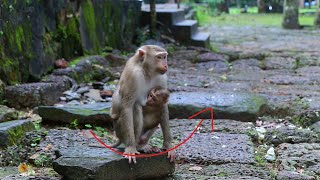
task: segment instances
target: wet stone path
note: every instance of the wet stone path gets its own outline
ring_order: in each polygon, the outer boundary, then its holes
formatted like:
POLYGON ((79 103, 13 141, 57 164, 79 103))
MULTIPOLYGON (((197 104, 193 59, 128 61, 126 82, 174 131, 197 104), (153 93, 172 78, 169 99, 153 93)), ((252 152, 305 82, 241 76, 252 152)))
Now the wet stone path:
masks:
MULTIPOLYGON (((164 155, 159 157, 138 159, 138 166, 128 165, 127 160, 120 155, 112 154, 106 149, 90 146, 96 142, 88 130, 71 130, 67 128, 55 127, 50 129, 45 135, 38 134, 44 138, 38 143, 36 152, 29 152, 37 155, 48 154, 53 162, 54 170, 70 179, 102 179, 106 177, 124 179, 131 177, 140 178, 149 178, 171 173, 172 179, 245 179, 249 180, 262 179, 291 179, 296 180, 305 179, 309 180, 320 179, 320 101, 320 30, 310 30, 290 31, 277 28, 258 27, 217 26, 213 25, 203 28, 212 33, 211 42, 214 51, 208 49, 196 47, 178 47, 170 45, 166 47, 170 52, 169 57, 168 86, 171 93, 169 104, 171 130, 175 145, 181 143, 195 130, 194 135, 176 150, 178 155, 175 165, 169 162, 164 155), (214 108, 215 119, 213 132, 209 113, 204 113, 194 119, 188 119, 188 117, 205 108, 214 108), (202 118, 204 121, 196 131, 195 128, 202 118)), ((57 106, 43 106, 38 108, 38 112, 44 122, 64 123, 71 124, 77 119, 80 126, 90 123, 111 123, 109 114, 110 99, 102 101, 98 91, 91 91, 91 96, 98 97, 99 104, 92 100, 85 105, 80 105, 80 93, 76 94, 77 100, 70 100, 66 106, 64 101, 57 106), (99 121, 103 116, 103 122, 99 121)), ((151 143, 158 146, 162 145, 160 128, 151 139, 151 143)), ((112 72, 121 72, 123 66, 112 68, 112 72)), ((108 136, 102 139, 107 143, 111 143, 112 137, 108 136)), ((0 129, 0 133, 8 134, 5 128, 0 129)), ((6 179, 19 178, 7 175, 6 179)), ((49 179, 59 179, 57 175, 49 179)), ((73 98, 67 96, 63 99, 73 98)))
MULTIPOLYGON (((171 113, 182 113, 182 102, 188 103, 187 112, 192 112, 190 106, 197 107, 213 107, 217 112, 218 118, 221 109, 230 113, 216 120, 216 129, 214 133, 211 132, 209 119, 200 128, 194 138, 184 146, 178 149, 179 161, 175 175, 184 179, 320 179, 319 167, 320 154, 318 148, 320 140, 319 125, 320 69, 320 31, 314 30, 289 31, 277 28, 261 27, 213 26, 204 28, 211 32, 211 42, 216 52, 207 52, 199 48, 189 48, 177 50, 172 56, 171 67, 169 74, 169 87, 172 93, 170 107, 179 106, 171 109, 171 113), (252 94, 262 99, 253 98, 247 101, 240 102, 235 99, 242 98, 243 93, 252 94), (252 108, 245 109, 251 101, 256 108, 254 116, 247 116, 242 111, 249 112, 252 108), (226 96, 220 94, 232 94, 233 104, 231 105, 226 96), (176 93, 184 95, 177 97, 176 93)), ((191 132, 199 121, 194 122, 190 120, 173 120, 172 130, 175 138, 184 139, 186 132, 191 132)), ((184 114, 185 118, 189 117, 184 114)))

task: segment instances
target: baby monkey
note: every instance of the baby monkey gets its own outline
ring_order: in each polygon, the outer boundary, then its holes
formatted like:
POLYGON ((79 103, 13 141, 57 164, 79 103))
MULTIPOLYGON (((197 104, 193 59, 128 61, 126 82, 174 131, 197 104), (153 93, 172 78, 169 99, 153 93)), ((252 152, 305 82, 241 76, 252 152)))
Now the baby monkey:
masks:
MULTIPOLYGON (((152 89, 151 89, 147 97, 146 107, 145 105, 143 108, 143 130, 141 133, 138 144, 137 145, 137 150, 147 153, 154 152, 159 152, 162 151, 158 148, 147 144, 150 138, 153 134, 157 128, 160 123, 158 118, 161 114, 161 110, 162 106, 166 104, 168 102, 169 96, 169 91, 160 87, 156 87, 152 89)), ((111 118, 116 122, 119 117, 120 112, 119 114, 120 109, 119 108, 120 98, 118 99, 113 99, 113 107, 111 111, 111 118)), ((120 139, 118 139, 118 141, 114 144, 110 146, 110 147, 114 148, 118 146, 122 143, 120 139)))

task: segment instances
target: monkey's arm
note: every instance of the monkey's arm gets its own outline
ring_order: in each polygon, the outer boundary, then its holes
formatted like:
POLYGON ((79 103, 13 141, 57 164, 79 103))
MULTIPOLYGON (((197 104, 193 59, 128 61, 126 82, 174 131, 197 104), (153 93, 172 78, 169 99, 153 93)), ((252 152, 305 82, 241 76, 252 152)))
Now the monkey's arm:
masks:
POLYGON ((139 145, 143 145, 147 144, 150 138, 154 133, 158 127, 155 127, 155 128, 148 130, 144 133, 142 134, 140 138, 139 145))

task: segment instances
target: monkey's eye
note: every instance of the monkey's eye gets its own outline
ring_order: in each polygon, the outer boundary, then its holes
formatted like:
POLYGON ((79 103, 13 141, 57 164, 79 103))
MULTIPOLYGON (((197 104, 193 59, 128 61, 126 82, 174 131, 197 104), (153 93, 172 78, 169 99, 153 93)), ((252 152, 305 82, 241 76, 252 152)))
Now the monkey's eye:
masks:
POLYGON ((152 97, 153 102, 154 101, 156 101, 158 100, 154 97, 152 97))

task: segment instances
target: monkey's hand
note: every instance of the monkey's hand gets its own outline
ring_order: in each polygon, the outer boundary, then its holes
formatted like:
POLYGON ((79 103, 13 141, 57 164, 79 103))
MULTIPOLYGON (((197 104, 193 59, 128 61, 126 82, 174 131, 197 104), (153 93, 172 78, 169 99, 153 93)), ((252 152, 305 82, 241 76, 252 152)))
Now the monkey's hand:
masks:
POLYGON ((129 160, 129 163, 134 162, 132 163, 136 164, 136 157, 134 156, 130 156, 132 155, 139 154, 141 153, 137 151, 136 147, 131 146, 127 146, 129 147, 126 147, 123 155, 125 155, 123 156, 129 160))

